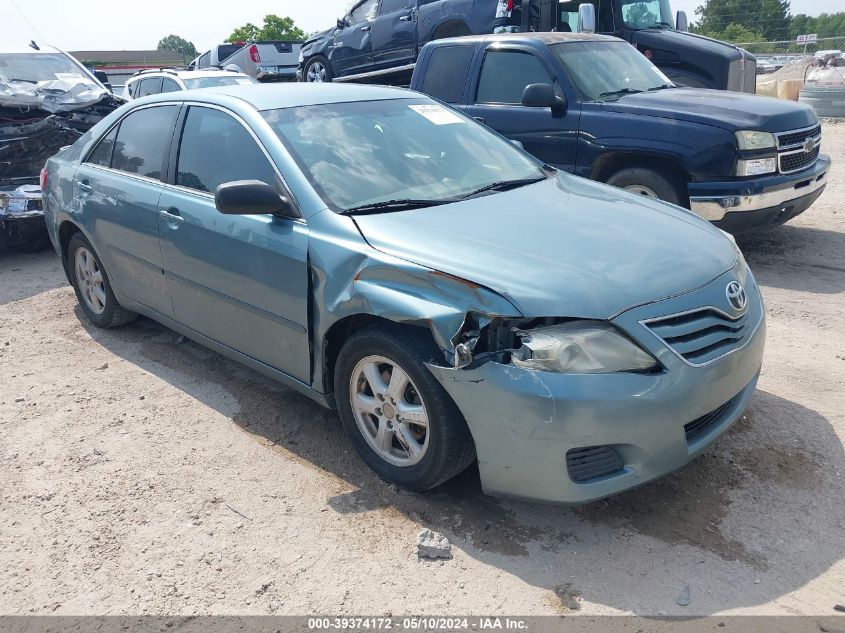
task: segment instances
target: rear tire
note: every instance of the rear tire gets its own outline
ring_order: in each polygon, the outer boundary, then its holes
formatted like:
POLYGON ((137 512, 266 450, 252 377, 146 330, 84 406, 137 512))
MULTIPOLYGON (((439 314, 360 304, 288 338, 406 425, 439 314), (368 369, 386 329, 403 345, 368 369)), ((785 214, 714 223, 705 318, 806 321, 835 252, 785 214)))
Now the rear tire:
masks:
POLYGON ((137 314, 120 306, 111 288, 108 276, 100 260, 90 243, 81 233, 77 232, 71 237, 68 245, 67 260, 70 280, 82 309, 89 321, 100 328, 111 328, 127 324, 138 318, 137 314))
POLYGON ((332 70, 328 59, 320 55, 315 55, 308 60, 303 70, 303 82, 314 83, 332 82, 333 78, 332 70))
POLYGON ((680 179, 671 174, 660 172, 648 168, 634 167, 620 170, 609 177, 606 183, 646 197, 655 198, 669 203, 688 208, 689 203, 684 184, 680 179))
POLYGON ((475 460, 475 450, 470 432, 458 407, 423 363, 442 361, 442 355, 434 344, 428 332, 419 328, 393 325, 375 325, 354 334, 343 347, 336 362, 334 382, 337 405, 341 421, 355 448, 366 464, 383 479, 412 490, 421 491, 433 488, 457 475, 475 460))

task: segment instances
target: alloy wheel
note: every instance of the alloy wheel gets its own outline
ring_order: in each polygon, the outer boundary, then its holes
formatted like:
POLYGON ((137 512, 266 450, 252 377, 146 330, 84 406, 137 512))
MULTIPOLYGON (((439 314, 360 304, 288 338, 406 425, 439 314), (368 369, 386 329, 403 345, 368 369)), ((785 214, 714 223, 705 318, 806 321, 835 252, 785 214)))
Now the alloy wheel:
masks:
POLYGON ((78 286, 83 299, 88 308, 98 315, 103 314, 106 307, 106 295, 103 274, 101 269, 93 254, 87 248, 81 247, 76 250, 75 257, 75 275, 78 286))

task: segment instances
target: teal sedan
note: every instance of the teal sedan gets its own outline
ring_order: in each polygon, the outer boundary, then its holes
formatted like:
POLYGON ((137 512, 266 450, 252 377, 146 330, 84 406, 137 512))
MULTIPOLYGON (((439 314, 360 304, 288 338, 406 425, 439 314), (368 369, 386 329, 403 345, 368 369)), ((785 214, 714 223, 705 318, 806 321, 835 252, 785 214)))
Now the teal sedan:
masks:
POLYGON ((382 478, 413 490, 432 489, 477 461, 485 493, 564 503, 581 503, 623 491, 678 468, 702 452, 740 417, 755 389, 765 342, 764 308, 756 281, 731 237, 683 209, 555 171, 469 117, 415 92, 374 86, 296 84, 235 86, 157 95, 127 103, 49 161, 42 176, 49 233, 86 318, 99 327, 122 326, 143 314, 336 410, 361 458, 382 478))

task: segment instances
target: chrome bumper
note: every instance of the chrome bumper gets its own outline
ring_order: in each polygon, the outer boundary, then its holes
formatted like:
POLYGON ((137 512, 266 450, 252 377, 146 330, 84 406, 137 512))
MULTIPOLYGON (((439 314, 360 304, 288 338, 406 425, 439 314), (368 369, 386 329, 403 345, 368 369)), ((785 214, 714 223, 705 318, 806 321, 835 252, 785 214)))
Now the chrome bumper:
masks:
POLYGON ((723 220, 727 214, 766 210, 786 205, 799 199, 813 194, 827 185, 829 171, 826 171, 820 175, 813 175, 808 179, 791 182, 781 188, 750 195, 737 194, 697 196, 690 196, 690 209, 708 221, 715 222, 723 220))

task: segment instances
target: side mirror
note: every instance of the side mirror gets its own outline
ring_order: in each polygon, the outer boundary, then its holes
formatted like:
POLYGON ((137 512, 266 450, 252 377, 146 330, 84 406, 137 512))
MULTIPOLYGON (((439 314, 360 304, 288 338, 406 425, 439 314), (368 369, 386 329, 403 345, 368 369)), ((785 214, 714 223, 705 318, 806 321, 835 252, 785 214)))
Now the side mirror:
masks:
POLYGON ((109 78, 107 74, 103 71, 95 70, 94 72, 95 76, 100 82, 104 84, 104 85, 109 83, 109 78))
POLYGON ((586 33, 591 34, 596 32, 596 13, 595 6, 590 3, 584 3, 579 6, 578 13, 578 31, 581 33, 586 33))
POLYGON ((680 32, 688 32, 689 28, 689 24, 687 16, 685 11, 678 11, 676 17, 676 30, 680 32))
POLYGON ((342 29, 346 28, 349 24, 347 17, 342 17, 337 20, 337 27, 338 29, 342 29))
POLYGON ((215 204, 218 211, 223 214, 233 215, 271 214, 287 218, 296 218, 300 217, 291 202, 266 183, 256 180, 243 180, 224 183, 218 186, 215 193, 215 204))
POLYGON ((526 107, 539 108, 551 108, 554 110, 566 110, 566 100, 557 95, 553 86, 547 83, 535 83, 525 87, 522 98, 522 105, 526 107))

